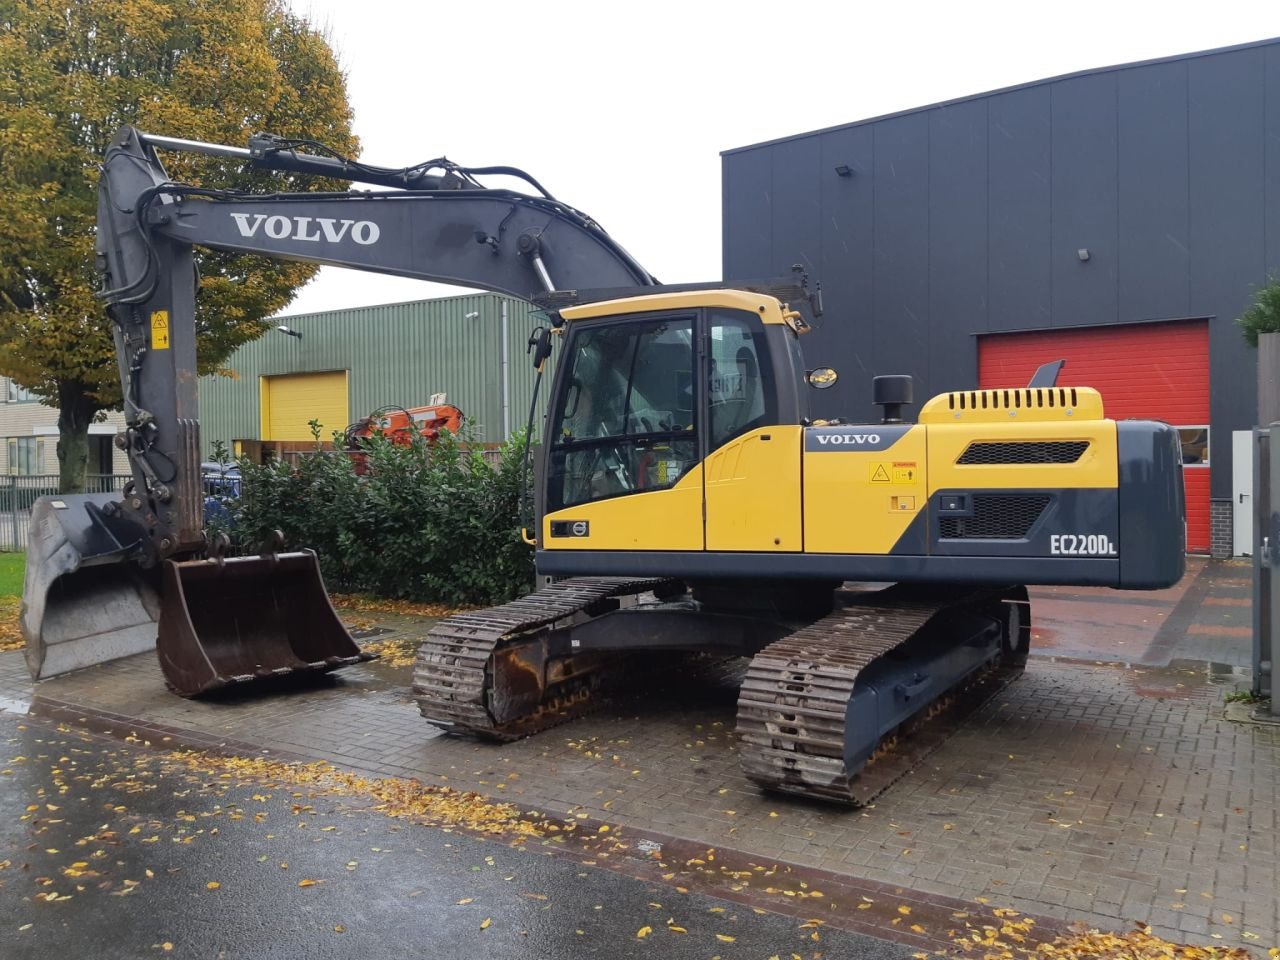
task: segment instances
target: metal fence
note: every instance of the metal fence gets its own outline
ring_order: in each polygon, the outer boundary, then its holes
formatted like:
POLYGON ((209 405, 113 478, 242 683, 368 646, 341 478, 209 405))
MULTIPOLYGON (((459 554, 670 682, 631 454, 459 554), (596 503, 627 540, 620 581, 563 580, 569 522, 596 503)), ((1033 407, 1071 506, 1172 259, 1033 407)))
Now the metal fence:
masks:
MULTIPOLYGON (((26 551, 32 503, 39 497, 57 495, 59 478, 56 474, 42 475, 0 475, 0 551, 26 551)), ((86 478, 86 493, 100 493, 120 491, 129 479, 129 475, 91 474, 86 478)))
POLYGON ((1280 421, 1265 428, 1254 428, 1254 501, 1253 688, 1254 695, 1270 699, 1270 714, 1280 718, 1280 669, 1276 663, 1280 652, 1280 421))

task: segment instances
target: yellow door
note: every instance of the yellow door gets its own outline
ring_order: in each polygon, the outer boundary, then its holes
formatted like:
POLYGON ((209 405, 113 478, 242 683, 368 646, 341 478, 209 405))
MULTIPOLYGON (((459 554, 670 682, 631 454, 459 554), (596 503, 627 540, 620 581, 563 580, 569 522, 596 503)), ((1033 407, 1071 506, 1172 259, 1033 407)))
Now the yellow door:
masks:
POLYGON ((802 551, 801 470, 802 444, 804 428, 798 425, 780 425, 756 429, 734 439, 708 456, 704 468, 706 549, 710 551, 797 552, 802 551))
POLYGON ((342 430, 349 424, 348 377, 346 370, 261 377, 261 438, 265 440, 305 441, 312 438, 309 422, 314 419, 321 423, 321 440, 330 440, 333 432, 342 430))

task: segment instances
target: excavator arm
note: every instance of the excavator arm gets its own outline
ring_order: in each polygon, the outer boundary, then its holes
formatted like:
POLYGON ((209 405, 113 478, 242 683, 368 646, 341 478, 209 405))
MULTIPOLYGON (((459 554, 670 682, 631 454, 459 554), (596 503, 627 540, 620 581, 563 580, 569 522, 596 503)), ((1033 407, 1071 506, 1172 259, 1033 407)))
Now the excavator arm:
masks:
POLYGON ((523 298, 580 287, 641 287, 657 281, 587 215, 550 197, 533 178, 513 168, 491 167, 480 171, 522 177, 536 188, 538 195, 482 187, 469 169, 438 160, 440 172, 374 168, 338 158, 300 153, 287 141, 257 136, 246 149, 150 136, 127 126, 117 134, 106 154, 100 183, 97 252, 119 360, 126 426, 122 436, 133 474, 132 492, 115 509, 141 532, 137 551, 143 566, 202 548, 194 305, 196 280, 192 262, 192 246, 339 266, 478 288, 523 298), (257 166, 408 188, 396 191, 251 195, 171 183, 157 155, 157 147, 221 155, 257 166))
MULTIPOLYGON (((153 136, 125 126, 114 137, 101 169, 96 252, 119 365, 126 427, 116 440, 128 454, 132 476, 122 495, 67 496, 42 500, 34 507, 22 620, 32 675, 43 677, 147 649, 157 636, 168 682, 179 692, 190 693, 261 675, 285 632, 296 657, 267 673, 339 667, 357 654, 323 594, 314 556, 270 554, 265 567, 241 559, 204 561, 196 351, 194 246, 339 266, 484 289, 524 298, 581 287, 647 287, 657 281, 589 216, 555 199, 525 172, 509 167, 466 168, 442 159, 400 170, 374 167, 323 152, 321 145, 258 135, 244 148, 153 136), (242 161, 251 167, 345 179, 389 190, 258 195, 171 182, 157 154, 160 149, 190 151, 242 161), (190 649, 190 637, 216 627, 192 622, 195 592, 240 604, 225 629, 238 636, 261 634, 260 648, 235 665, 166 663, 166 645, 190 649), (264 613, 307 594, 330 614, 304 632, 287 622, 263 627, 264 613), (531 193, 485 187, 477 177, 492 174, 524 179, 531 193), (289 570, 306 583, 289 585, 289 570), (244 584, 261 584, 251 596, 244 584)), ((208 602, 205 607, 228 609, 228 603, 208 602)))

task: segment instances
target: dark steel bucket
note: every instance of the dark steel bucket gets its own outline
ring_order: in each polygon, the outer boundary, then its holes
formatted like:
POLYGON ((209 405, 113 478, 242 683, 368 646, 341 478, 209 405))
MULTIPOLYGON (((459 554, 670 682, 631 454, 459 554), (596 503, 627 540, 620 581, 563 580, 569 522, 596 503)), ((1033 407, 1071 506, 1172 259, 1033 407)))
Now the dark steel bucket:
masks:
POLYGON ((41 497, 32 505, 20 626, 27 641, 25 655, 33 679, 42 679, 141 653, 153 647, 160 605, 153 571, 145 571, 129 558, 135 553, 137 534, 114 524, 107 512, 119 497, 118 493, 41 497))
POLYGON ((375 654, 362 652, 341 623, 325 591, 316 555, 311 551, 183 562, 166 561, 163 568, 157 652, 169 689, 188 698, 232 684, 255 682, 305 672, 324 672, 375 658, 375 654))

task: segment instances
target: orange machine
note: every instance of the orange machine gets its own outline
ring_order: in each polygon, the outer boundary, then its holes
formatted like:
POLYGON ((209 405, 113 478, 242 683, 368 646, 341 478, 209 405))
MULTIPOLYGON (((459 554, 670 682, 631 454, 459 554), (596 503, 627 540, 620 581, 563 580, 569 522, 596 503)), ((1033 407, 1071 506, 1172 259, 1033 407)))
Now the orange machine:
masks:
POLYGON ((344 433, 344 449, 353 458, 357 475, 363 475, 368 471, 366 450, 361 441, 381 434, 394 444, 408 446, 415 434, 422 436, 428 443, 435 443, 442 429, 456 433, 460 428, 463 415, 460 409, 450 404, 442 402, 437 404, 412 408, 384 407, 348 426, 344 433))

